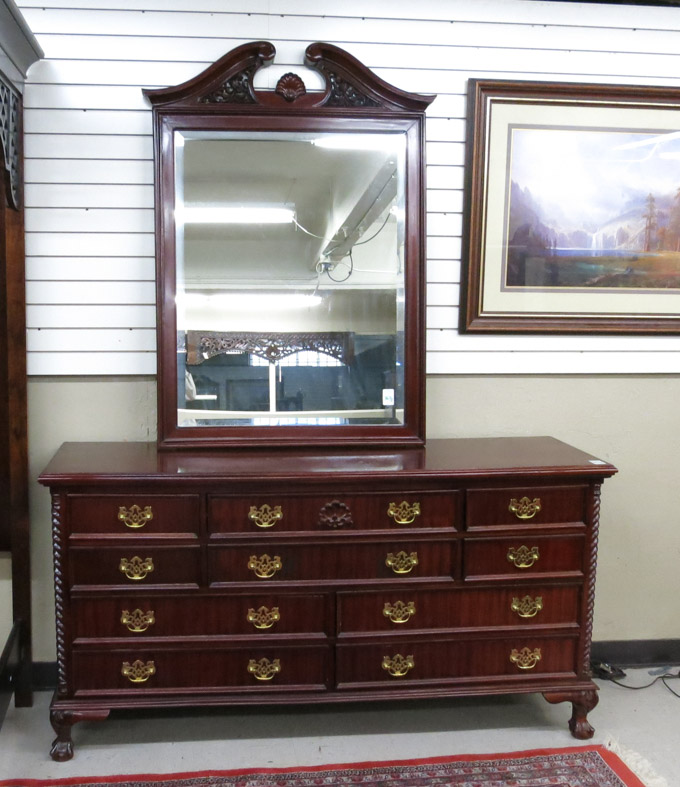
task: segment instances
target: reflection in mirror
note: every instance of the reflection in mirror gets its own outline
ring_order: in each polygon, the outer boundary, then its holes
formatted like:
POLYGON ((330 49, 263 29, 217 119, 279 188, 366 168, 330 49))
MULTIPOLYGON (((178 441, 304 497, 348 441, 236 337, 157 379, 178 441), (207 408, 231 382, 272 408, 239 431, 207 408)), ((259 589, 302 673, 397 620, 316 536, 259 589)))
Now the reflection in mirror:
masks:
POLYGON ((357 425, 404 424, 404 228, 406 132, 345 133, 282 131, 174 131, 178 425, 183 426, 357 425))

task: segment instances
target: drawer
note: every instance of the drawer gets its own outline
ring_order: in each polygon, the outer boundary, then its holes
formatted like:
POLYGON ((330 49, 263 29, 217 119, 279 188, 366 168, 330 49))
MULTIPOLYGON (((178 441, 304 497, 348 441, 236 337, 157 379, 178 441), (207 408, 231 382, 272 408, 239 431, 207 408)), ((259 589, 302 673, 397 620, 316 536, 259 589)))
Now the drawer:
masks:
POLYGON ((77 598, 72 601, 72 632, 75 639, 99 638, 192 637, 201 636, 295 634, 300 633, 323 634, 325 619, 325 597, 321 595, 303 595, 299 594, 172 597, 135 594, 101 598, 77 598))
POLYGON ((452 577, 456 544, 446 541, 400 541, 353 544, 266 544, 261 543, 235 546, 210 546, 208 550, 209 580, 211 584, 242 582, 265 584, 269 582, 298 580, 325 581, 361 579, 404 580, 427 577, 452 577))
POLYGON ((72 547, 69 552, 69 578, 72 586, 104 586, 117 585, 129 587, 133 589, 139 586, 177 584, 196 586, 200 583, 200 550, 199 546, 168 547, 160 546, 155 543, 143 544, 137 543, 129 546, 92 548, 86 547, 72 547))
POLYGON ((188 650, 127 648, 98 652, 73 651, 73 686, 75 695, 86 693, 90 695, 114 693, 118 696, 128 692, 144 694, 177 690, 197 689, 202 691, 241 690, 251 693, 255 690, 272 691, 283 688, 312 689, 326 689, 329 683, 330 651, 328 646, 294 647, 287 645, 272 644, 269 648, 252 645, 241 648, 188 650))
POLYGON ((496 577, 505 577, 524 578, 541 575, 582 575, 584 558, 583 554, 584 537, 579 535, 555 537, 549 536, 535 536, 525 533, 520 536, 505 538, 483 539, 466 539, 464 545, 464 579, 478 579, 496 577))
POLYGON ((466 525, 468 529, 488 527, 504 527, 516 525, 585 524, 588 487, 580 486, 518 487, 468 490, 466 496, 466 525))
POLYGON ((580 588, 576 586, 520 586, 499 589, 415 590, 405 593, 398 591, 379 591, 345 592, 338 594, 338 630, 340 634, 379 632, 406 633, 411 630, 487 629, 497 627, 548 625, 577 625, 579 617, 580 588))
POLYGON ((459 493, 426 491, 412 494, 399 492, 346 496, 331 492, 325 495, 309 496, 271 496, 253 495, 247 498, 215 496, 208 500, 209 532, 219 533, 291 532, 300 531, 335 532, 393 528, 454 529, 458 519, 459 493))
POLYGON ((99 533, 120 536, 142 536, 166 534, 176 534, 197 535, 199 530, 200 510, 198 495, 169 495, 165 496, 141 493, 130 495, 68 495, 67 506, 71 534, 99 533))
POLYGON ((487 683, 496 680, 511 682, 534 679, 541 675, 574 675, 576 671, 577 640, 572 638, 546 638, 520 634, 511 638, 480 640, 428 640, 422 637, 416 640, 401 639, 397 641, 363 645, 338 644, 336 662, 338 689, 355 688, 361 685, 409 684, 463 681, 469 683, 477 678, 487 683))

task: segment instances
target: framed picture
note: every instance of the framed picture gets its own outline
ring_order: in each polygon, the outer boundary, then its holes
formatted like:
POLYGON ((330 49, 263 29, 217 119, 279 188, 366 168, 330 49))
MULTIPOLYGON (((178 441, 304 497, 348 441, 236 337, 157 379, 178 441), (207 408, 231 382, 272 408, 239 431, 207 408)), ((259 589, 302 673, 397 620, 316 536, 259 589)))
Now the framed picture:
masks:
POLYGON ((460 330, 483 332, 595 332, 680 333, 680 89, 537 82, 470 80, 469 96, 460 330))

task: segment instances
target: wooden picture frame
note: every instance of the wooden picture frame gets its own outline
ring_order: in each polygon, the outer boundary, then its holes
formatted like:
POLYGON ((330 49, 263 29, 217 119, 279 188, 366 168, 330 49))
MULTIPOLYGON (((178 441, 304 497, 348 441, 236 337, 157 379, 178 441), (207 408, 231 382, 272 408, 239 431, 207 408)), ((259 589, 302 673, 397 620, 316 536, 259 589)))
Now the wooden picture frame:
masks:
POLYGON ((536 82, 470 80, 468 98, 468 120, 460 330, 466 332, 680 333, 680 92, 675 88, 536 82))

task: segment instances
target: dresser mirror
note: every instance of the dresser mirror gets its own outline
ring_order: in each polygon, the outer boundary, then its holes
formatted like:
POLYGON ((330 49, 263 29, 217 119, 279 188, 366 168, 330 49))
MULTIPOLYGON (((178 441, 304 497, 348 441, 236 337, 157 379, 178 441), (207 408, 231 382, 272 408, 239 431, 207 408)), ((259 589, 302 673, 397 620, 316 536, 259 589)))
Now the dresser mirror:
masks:
POLYGON ((308 46, 304 63, 323 78, 324 89, 309 91, 299 75, 286 72, 271 90, 255 88, 256 71, 274 61, 274 47, 264 41, 238 47, 194 79, 177 87, 144 91, 153 105, 156 161, 158 320, 159 445, 168 448, 232 445, 417 445, 423 442, 423 233, 423 113, 433 97, 409 94, 387 85, 346 52, 326 43, 308 46))

